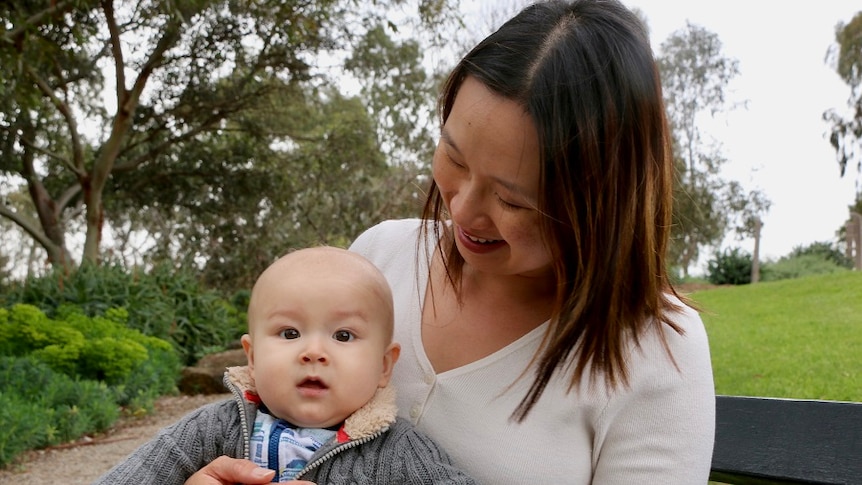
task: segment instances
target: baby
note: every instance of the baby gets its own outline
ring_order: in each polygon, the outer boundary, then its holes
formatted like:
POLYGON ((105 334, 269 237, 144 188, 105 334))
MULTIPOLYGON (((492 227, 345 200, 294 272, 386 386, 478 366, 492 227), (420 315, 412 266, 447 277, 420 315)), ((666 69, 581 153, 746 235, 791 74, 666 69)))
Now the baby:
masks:
POLYGON ((351 483, 474 484, 473 480, 455 467, 442 449, 408 423, 396 417, 395 394, 388 384, 401 347, 393 340, 393 300, 387 281, 374 265, 356 253, 332 247, 317 247, 293 251, 275 262, 261 274, 253 288, 248 309, 248 333, 241 338, 249 365, 227 369, 224 381, 235 397, 201 408, 164 430, 94 483, 104 484, 141 483, 182 484, 190 475, 220 455, 249 459, 258 465, 275 471, 273 482, 305 480, 321 484, 351 483))

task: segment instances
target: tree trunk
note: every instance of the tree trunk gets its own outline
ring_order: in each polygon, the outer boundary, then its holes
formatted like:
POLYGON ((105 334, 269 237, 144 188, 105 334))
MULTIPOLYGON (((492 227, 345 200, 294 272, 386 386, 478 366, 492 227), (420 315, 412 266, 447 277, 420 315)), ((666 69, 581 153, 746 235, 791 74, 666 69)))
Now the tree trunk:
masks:
MULTIPOLYGON (((65 243, 65 229, 62 224, 61 215, 56 203, 51 197, 35 170, 35 157, 34 150, 30 145, 35 138, 35 129, 30 121, 29 116, 23 113, 21 126, 22 134, 21 138, 29 143, 25 144, 22 159, 22 173, 27 183, 28 191, 34 204, 44 237, 34 237, 46 250, 49 263, 56 268, 68 269, 67 265, 71 263, 65 243)), ((28 232, 34 232, 38 229, 23 227, 28 232)))
POLYGON ((762 221, 758 216, 755 220, 754 237, 754 247, 752 260, 751 277, 751 283, 757 283, 760 279, 760 271, 759 252, 761 233, 762 221))

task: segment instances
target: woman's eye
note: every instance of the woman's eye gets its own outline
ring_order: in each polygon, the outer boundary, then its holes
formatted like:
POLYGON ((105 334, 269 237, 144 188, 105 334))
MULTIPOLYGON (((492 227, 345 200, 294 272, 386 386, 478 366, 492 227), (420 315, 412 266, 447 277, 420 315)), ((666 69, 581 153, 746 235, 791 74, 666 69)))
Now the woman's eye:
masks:
POLYGON ((502 198, 497 194, 495 194, 497 198, 498 201, 503 208, 509 210, 521 209, 524 208, 518 205, 514 204, 513 204, 507 201, 502 198))
POLYGON ((285 339, 294 339, 299 338, 300 334, 298 330, 294 328, 289 328, 282 330, 279 334, 279 336, 285 339))
POLYGON ((333 336, 334 339, 341 342, 347 342, 352 340, 356 337, 350 332, 345 330, 341 330, 334 333, 333 336))
POLYGON ((466 167, 465 166, 458 162, 452 157, 447 154, 445 156, 449 163, 455 167, 460 169, 464 169, 466 167))

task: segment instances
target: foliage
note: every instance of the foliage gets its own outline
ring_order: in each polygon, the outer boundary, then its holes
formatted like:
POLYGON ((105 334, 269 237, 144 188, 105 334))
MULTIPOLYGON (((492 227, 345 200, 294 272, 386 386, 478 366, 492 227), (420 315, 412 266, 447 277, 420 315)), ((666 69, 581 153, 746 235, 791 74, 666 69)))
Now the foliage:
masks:
POLYGON ((707 278, 711 283, 719 285, 743 285, 751 283, 752 256, 739 248, 728 248, 723 251, 714 253, 713 258, 708 261, 707 266, 707 278))
POLYGON ((99 316, 88 317, 74 307, 64 306, 58 313, 58 319, 50 319, 36 307, 25 304, 15 304, 10 309, 0 308, 0 355, 20 357, 30 356, 46 364, 55 371, 72 377, 104 382, 112 386, 124 385, 135 370, 157 357, 161 360, 157 365, 169 371, 159 377, 160 384, 156 386, 156 390, 171 390, 179 372, 179 361, 168 342, 146 335, 125 326, 125 312, 121 310, 112 312, 114 319, 99 316))
POLYGON ((206 166, 210 174, 221 171, 224 182, 215 184, 216 177, 170 177, 158 186, 139 186, 133 182, 120 198, 127 204, 121 210, 130 214, 129 219, 151 235, 153 248, 143 259, 148 265, 169 259, 178 268, 200 268, 203 283, 226 294, 251 287, 257 276, 278 256, 292 249, 320 244, 344 246, 363 229, 384 218, 418 212, 410 203, 416 175, 411 165, 389 167, 374 135, 374 127, 363 104, 355 98, 345 98, 332 90, 297 103, 285 100, 283 109, 264 118, 249 117, 241 122, 259 126, 256 137, 230 133, 187 143, 176 156, 184 164, 206 166), (280 126, 289 131, 305 133, 304 141, 288 150, 281 147, 279 140, 268 132, 280 126), (258 161, 241 169, 231 168, 248 158, 258 161), (143 215, 139 215, 139 207, 148 207, 143 215))
MULTIPOLYGON (((0 297, 3 306, 10 306, 16 303, 26 303, 39 307, 49 318, 68 319, 74 322, 86 316, 89 320, 74 327, 90 338, 88 331, 95 331, 112 319, 146 335, 170 342, 184 364, 189 365, 214 348, 221 348, 240 337, 246 326, 244 308, 240 311, 212 290, 207 290, 187 271, 177 270, 161 265, 148 272, 139 271, 127 272, 119 265, 96 266, 86 264, 69 274, 58 269, 44 276, 30 278, 21 285, 12 288, 0 297)), ((63 359, 63 354, 53 351, 46 351, 59 361, 63 359)), ((98 359, 98 355, 93 354, 92 359, 98 359)))
MULTIPOLYGON (((275 226, 269 235, 290 234, 302 225, 304 243, 319 221, 302 219, 314 200, 298 199, 291 211, 271 211, 267 194, 285 206, 305 181, 296 180, 308 166, 345 167, 355 173, 380 162, 381 151, 369 152, 367 141, 349 146, 349 135, 339 138, 348 152, 329 152, 332 128, 318 129, 305 114, 327 106, 337 113, 344 104, 332 94, 330 76, 365 33, 382 25, 397 28, 391 17, 394 5, 414 5, 420 16, 401 18, 397 24, 418 32, 437 32, 453 13, 450 0, 392 0, 362 4, 359 10, 354 0, 320 0, 304 2, 202 0, 193 2, 144 1, 133 4, 109 1, 73 0, 61 2, 11 2, 0 7, 0 17, 6 26, 0 44, 0 64, 5 76, 0 92, 0 172, 9 192, 27 193, 34 201, 30 209, 0 206, 0 215, 12 221, 44 248, 53 266, 73 265, 67 239, 79 224, 84 234, 81 261, 100 263, 104 226, 126 236, 121 244, 136 240, 129 233, 158 227, 157 240, 180 235, 183 249, 194 247, 195 264, 224 262, 236 239, 246 247, 249 239, 230 236, 254 233, 258 215, 265 215, 264 227, 275 226), (186 234, 183 225, 200 218, 212 223, 213 233, 194 230, 186 234), (300 157, 306 144, 326 163, 300 157), (242 208, 236 216, 218 220, 236 206, 242 208), (13 186, 16 180, 26 184, 26 191, 13 186), (96 127, 95 135, 82 127, 96 127), (140 223, 134 215, 146 214, 140 223)), ((326 186, 328 194, 338 194, 343 187, 364 187, 384 201, 390 178, 368 175, 346 178, 326 186)), ((385 153, 414 154, 417 133, 396 130, 385 153)), ((321 205, 329 223, 341 205, 364 207, 354 189, 340 201, 321 205)), ((389 75, 406 81, 389 85, 407 99, 417 85, 400 70, 389 75)), ((365 136, 384 132, 373 123, 338 133, 365 136)), ((408 126, 394 111, 410 108, 400 105, 380 115, 397 122, 381 126, 396 128, 408 126)), ((233 276, 245 254, 218 271, 233 276)), ((379 105, 362 106, 365 122, 374 117, 379 105)), ((421 49, 403 49, 397 54, 420 56, 421 49)), ((364 208, 371 218, 380 212, 378 204, 364 208)), ((251 273, 263 263, 252 258, 251 273)), ((354 236, 346 229, 338 237, 354 236)))
POLYGON ((712 116, 734 106, 725 96, 726 86, 739 74, 738 61, 727 57, 722 53, 722 45, 717 35, 699 26, 687 23, 685 27, 673 33, 661 45, 661 55, 657 58, 661 75, 668 115, 673 132, 673 145, 677 178, 675 187, 673 216, 674 222, 670 251, 670 257, 686 277, 689 268, 698 258, 702 247, 714 246, 721 242, 729 229, 743 235, 752 235, 756 219, 768 210, 770 202, 759 190, 747 195, 738 182, 725 180, 720 175, 720 169, 725 161, 718 144, 710 140, 700 129, 700 120, 707 114, 712 116))
POLYGON ((54 371, 46 364, 31 357, 18 357, 0 356, 0 467, 7 465, 18 455, 26 450, 59 444, 79 437, 86 433, 105 431, 115 422, 119 415, 112 390, 104 384, 93 381, 76 379, 54 371))
POLYGON ((372 112, 376 113, 378 122, 376 128, 377 144, 382 147, 392 147, 387 150, 391 164, 412 164, 431 159, 434 149, 432 125, 436 129, 436 124, 428 123, 436 117, 433 102, 438 93, 436 73, 429 74, 422 65, 421 45, 418 40, 408 39, 400 43, 393 40, 382 26, 370 29, 359 42, 356 49, 345 63, 345 69, 363 81, 362 98, 372 112))
POLYGON ((837 273, 846 271, 848 270, 820 256, 811 254, 804 255, 786 258, 782 258, 774 262, 768 262, 764 264, 761 270, 761 281, 776 281, 786 279, 790 279, 813 275, 837 273))
POLYGON ((709 336, 716 390, 719 394, 847 401, 862 402, 862 354, 858 350, 862 345, 862 300, 858 296, 858 289, 862 284, 862 272, 843 271, 838 273, 741 286, 717 288, 694 293, 690 296, 704 309, 702 316, 709 336))
POLYGON ((833 263, 838 266, 848 269, 853 269, 853 261, 839 248, 837 244, 830 242, 823 241, 812 243, 806 246, 795 246, 789 256, 790 258, 808 255, 816 256, 833 263))
POLYGON ((862 12, 858 12, 848 23, 841 22, 836 26, 835 33, 836 44, 831 47, 827 54, 827 63, 831 64, 840 77, 850 89, 847 105, 848 109, 846 114, 834 109, 827 110, 823 115, 824 120, 831 126, 830 143, 836 151, 837 159, 841 176, 844 176, 848 164, 855 162, 858 171, 862 171, 862 12))
POLYGON ((774 281, 820 274, 828 274, 846 271, 853 268, 853 262, 834 243, 824 242, 815 242, 809 245, 795 247, 792 252, 776 261, 767 262, 762 268, 762 281, 774 281))
POLYGON ((180 369, 179 358, 170 343, 127 327, 128 312, 121 308, 108 309, 103 315, 87 316, 81 308, 68 304, 59 305, 52 319, 33 305, 19 303, 0 309, 0 466, 6 464, 22 451, 55 444, 77 438, 86 433, 103 431, 115 422, 121 406, 134 411, 150 408, 157 397, 174 392, 180 369))

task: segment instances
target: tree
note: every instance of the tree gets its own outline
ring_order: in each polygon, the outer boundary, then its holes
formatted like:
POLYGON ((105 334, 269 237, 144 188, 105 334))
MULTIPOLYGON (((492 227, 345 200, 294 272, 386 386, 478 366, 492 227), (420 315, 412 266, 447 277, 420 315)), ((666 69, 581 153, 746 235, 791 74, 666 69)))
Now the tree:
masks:
POLYGON ((250 288, 257 275, 276 257, 291 249, 319 244, 344 245, 362 229, 382 218, 379 212, 391 210, 394 201, 407 200, 403 186, 386 186, 403 173, 398 168, 389 165, 376 140, 373 120, 358 98, 346 98, 330 88, 325 94, 313 94, 301 99, 283 100, 283 107, 266 112, 250 111, 229 123, 221 133, 197 138, 179 147, 172 157, 183 162, 172 165, 171 170, 188 171, 196 176, 174 176, 172 171, 145 172, 117 178, 117 187, 124 191, 112 199, 125 205, 111 208, 115 213, 125 214, 123 244, 128 243, 134 233, 147 235, 149 249, 143 256, 143 262, 173 261, 177 266, 197 267, 208 286, 231 292, 239 288, 250 288), (284 130, 303 135, 291 145, 280 144, 275 134, 284 130), (163 177, 162 183, 138 185, 134 182, 142 178, 163 177), (234 128, 233 123, 245 125, 245 129, 234 128), (237 163, 249 160, 255 163, 237 163))
POLYGON ((684 28, 673 33, 661 46, 661 54, 658 58, 669 119, 672 128, 677 181, 675 188, 674 225, 670 255, 684 276, 688 276, 688 269, 698 258, 703 247, 719 245, 732 225, 739 231, 750 230, 753 215, 758 215, 768 209, 768 201, 761 192, 744 193, 738 183, 725 181, 720 175, 720 168, 726 161, 720 150, 720 144, 709 139, 699 128, 705 114, 712 116, 735 106, 726 97, 726 89, 731 80, 739 74, 738 61, 723 56, 721 43, 717 35, 701 27, 687 23, 684 28))
POLYGON ((420 187, 433 148, 427 126, 430 120, 415 120, 415 113, 433 112, 434 81, 420 68, 419 50, 411 39, 399 44, 377 30, 373 42, 361 41, 353 54, 375 65, 369 71, 375 80, 361 98, 346 98, 331 86, 306 86, 302 89, 282 90, 232 120, 214 136, 200 136, 168 154, 171 164, 149 175, 149 168, 113 178, 120 193, 113 194, 111 213, 127 215, 113 236, 127 249, 138 235, 147 234, 146 246, 153 248, 139 259, 147 263, 169 260, 180 266, 195 265, 208 285, 227 291, 250 287, 256 277, 275 257, 292 248, 318 244, 345 245, 363 229, 382 219, 417 214, 420 208, 420 187), (157 184, 135 183, 152 177, 161 177, 157 184), (200 172, 206 166, 206 172, 196 176, 173 175, 200 172), (380 98, 391 98, 391 103, 374 103, 380 98))
POLYGON ((752 261, 750 282, 755 283, 760 282, 760 241, 763 222, 762 218, 768 211, 772 203, 761 190, 754 190, 747 192, 737 181, 731 181, 726 186, 726 205, 729 210, 727 218, 738 240, 748 237, 754 239, 754 247, 751 257, 752 261))
MULTIPOLYGON (((81 214, 85 223, 81 261, 99 262, 104 224, 111 221, 110 209, 130 206, 105 196, 151 194, 148 204, 136 198, 140 210, 162 205, 171 200, 186 200, 185 211, 216 210, 205 201, 239 179, 256 160, 236 151, 241 144, 264 140, 256 135, 242 138, 262 126, 248 121, 265 115, 242 116, 278 101, 301 99, 328 82, 324 70, 311 64, 320 54, 344 51, 371 26, 383 23, 386 9, 405 0, 378 1, 357 13, 355 0, 321 0, 304 2, 200 0, 181 2, 149 1, 116 5, 110 0, 59 0, 47 6, 40 2, 10 2, 0 7, 0 15, 7 28, 0 39, 0 64, 6 81, 0 89, 0 165, 6 192, 13 191, 13 181, 20 177, 34 202, 35 217, 2 205, 0 214, 16 223, 44 248, 52 265, 69 266, 73 260, 66 243, 71 221, 81 214), (205 141, 216 145, 233 143, 232 158, 215 162, 206 155, 205 141), (187 189, 200 198, 195 200, 168 191, 187 189), (102 98, 104 85, 114 94, 107 101, 102 98), (221 139, 228 132, 238 133, 234 140, 221 139)), ((448 1, 420 0, 417 6, 421 20, 431 26, 446 17, 448 1)), ((305 133, 273 133, 264 125, 268 141, 292 148, 305 133)), ((129 221, 118 229, 129 232, 133 227, 129 221)), ((249 186, 247 194, 263 188, 249 186)))
POLYGON ((844 176, 848 164, 856 161, 857 171, 862 171, 862 12, 858 12, 849 23, 839 23, 835 30, 836 43, 827 52, 826 62, 832 65, 840 77, 850 88, 848 103, 849 113, 845 116, 835 109, 824 111, 823 118, 831 127, 830 142, 836 152, 840 175, 844 176))

